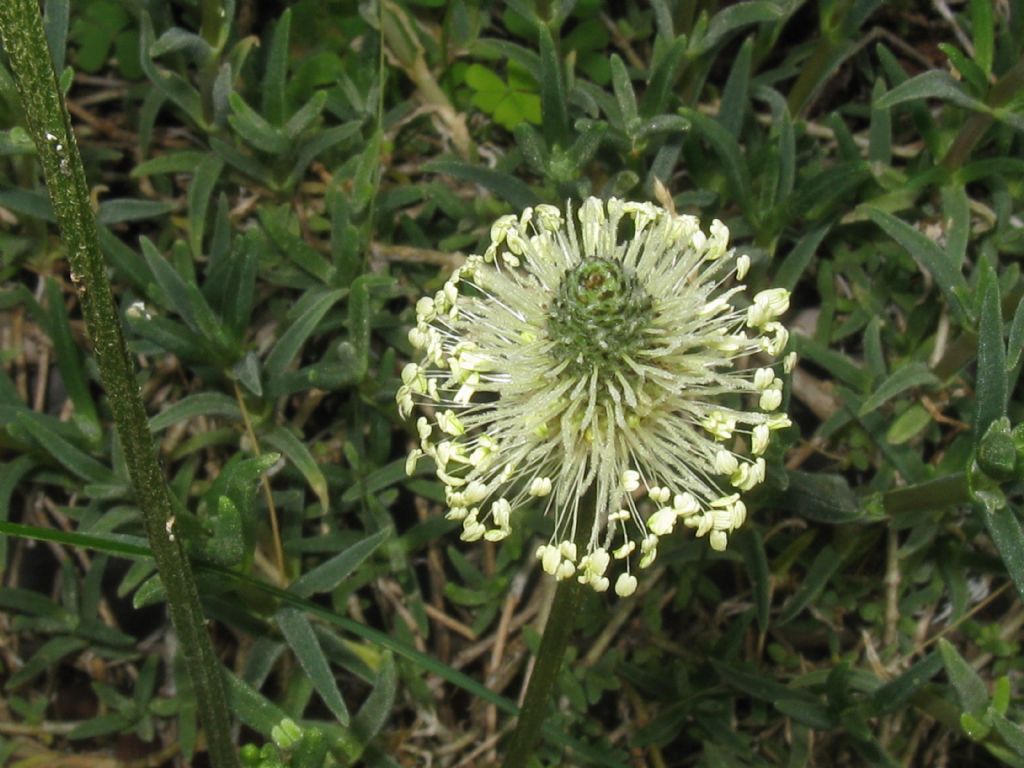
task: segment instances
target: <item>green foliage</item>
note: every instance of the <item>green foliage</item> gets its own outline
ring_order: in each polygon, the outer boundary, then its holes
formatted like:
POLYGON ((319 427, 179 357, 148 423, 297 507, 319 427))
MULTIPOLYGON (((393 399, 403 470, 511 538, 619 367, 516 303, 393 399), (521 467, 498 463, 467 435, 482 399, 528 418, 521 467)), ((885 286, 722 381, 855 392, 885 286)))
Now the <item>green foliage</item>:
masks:
MULTIPOLYGON (((591 194, 649 200, 728 225, 736 248, 752 257, 748 285, 793 290, 788 322, 801 361, 785 387, 794 425, 768 453, 769 481, 747 500, 749 519, 726 553, 712 554, 685 533, 670 539, 628 602, 588 595, 538 759, 550 765, 670 764, 677 754, 704 766, 1024 764, 1018 624, 1023 593, 1024 343, 1024 162, 1024 5, 970 0, 942 19, 928 3, 759 1, 581 3, 295 3, 282 12, 262 5, 48 1, 45 28, 61 83, 67 87, 115 297, 176 509, 172 532, 192 559, 236 717, 249 728, 240 757, 249 766, 484 762, 475 750, 511 718, 547 594, 531 556, 551 530, 540 509, 527 511, 500 548, 462 548, 438 511, 444 491, 422 468, 406 477, 404 456, 416 433, 392 408, 416 298, 433 293, 466 253, 480 251, 497 216, 543 202, 565 205, 591 194)), ((9 67, 0 64, 0 604, 3 683, 12 721, 30 735, 0 743, 0 758, 105 751, 128 733, 153 752, 178 744, 186 762, 201 748, 187 664, 168 639, 164 600, 92 350, 83 332, 81 305, 9 67)))

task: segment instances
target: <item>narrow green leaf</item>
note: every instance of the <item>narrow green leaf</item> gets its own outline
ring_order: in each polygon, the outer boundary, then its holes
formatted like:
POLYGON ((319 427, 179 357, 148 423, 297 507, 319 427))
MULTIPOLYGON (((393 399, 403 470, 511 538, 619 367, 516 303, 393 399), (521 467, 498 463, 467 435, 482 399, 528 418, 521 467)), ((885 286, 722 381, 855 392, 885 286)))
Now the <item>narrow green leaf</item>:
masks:
POLYGON ((81 356, 81 347, 72 337, 69 320, 62 293, 56 281, 48 278, 46 282, 47 312, 50 321, 49 332, 65 389, 74 406, 74 421, 85 436, 95 444, 99 444, 102 436, 102 430, 97 410, 91 394, 89 382, 81 356))
POLYGON ((394 485, 404 482, 408 478, 405 469, 405 459, 397 459, 382 467, 373 471, 366 475, 361 475, 356 482, 346 489, 342 496, 342 502, 347 503, 353 503, 367 495, 377 493, 394 485))
POLYGON ((235 399, 222 393, 210 391, 187 396, 173 403, 149 420, 150 429, 154 432, 158 432, 177 423, 201 416, 222 417, 237 421, 241 420, 242 414, 235 399))
POLYGON ((64 658, 88 646, 90 642, 83 638, 71 636, 59 636, 49 640, 41 646, 32 655, 20 668, 13 672, 5 682, 4 689, 13 690, 31 680, 44 671, 56 668, 64 658))
POLYGON ((48 223, 52 223, 56 221, 50 201, 45 195, 39 192, 15 188, 0 190, 0 205, 16 213, 27 215, 48 223))
POLYGON ((976 93, 983 94, 989 90, 989 80, 984 70, 974 61, 953 44, 949 43, 938 43, 937 48, 946 55, 952 67, 956 69, 959 74, 959 79, 968 86, 976 93))
POLYGON ((424 171, 437 173, 481 185, 499 199, 505 202, 514 210, 521 211, 540 202, 535 192, 522 181, 507 173, 454 160, 437 160, 428 162, 423 165, 424 171))
MULTIPOLYGON (((539 175, 547 174, 549 161, 547 149, 537 131, 528 122, 522 122, 515 128, 514 133, 517 145, 523 157, 533 172, 539 175)), ((581 139, 577 139, 574 145, 579 144, 581 139)))
MULTIPOLYGON (((920 101, 906 103, 905 109, 909 114, 915 127, 924 140, 924 144, 934 156, 940 156, 945 150, 946 139, 937 127, 935 118, 931 113, 926 103, 920 101)), ((884 44, 880 43, 875 48, 876 54, 887 82, 895 86, 906 82, 909 78, 904 67, 901 57, 896 57, 884 44)))
POLYGON ((147 91, 143 97, 139 111, 138 122, 139 154, 144 157, 149 155, 152 142, 152 136, 158 114, 168 100, 166 96, 159 88, 152 88, 147 91))
MULTIPOLYGON (((989 0, 970 0, 969 8, 971 27, 972 40, 974 48, 974 60, 986 75, 991 75, 994 56, 994 30, 993 3, 989 0)), ((1019 7, 1016 12, 1020 13, 1019 7)))
POLYGON ((203 254, 203 242, 208 214, 209 203, 214 187, 223 169, 224 161, 215 154, 207 154, 194 169, 193 177, 188 190, 188 209, 189 243, 193 256, 199 259, 203 254))
POLYGON ((175 203, 130 199, 110 199, 101 203, 97 216, 97 223, 105 225, 150 219, 172 212, 177 207, 175 203))
MULTIPOLYGON (((0 464, 0 523, 6 522, 10 516, 10 503, 14 490, 25 476, 36 467, 36 461, 28 455, 21 455, 14 459, 0 464)), ((6 572, 7 556, 7 536, 0 536, 0 573, 6 572)))
POLYGON ((210 137, 210 147, 231 166, 249 178, 272 187, 274 175, 271 169, 257 159, 243 153, 216 137, 210 137))
POLYGON ((301 352, 302 347, 309 338, 328 311, 346 295, 347 291, 343 289, 328 290, 312 289, 307 295, 304 309, 296 319, 281 335, 264 360, 264 368, 271 377, 284 373, 301 352))
POLYGON ((284 132, 290 139, 295 140, 320 116, 327 102, 328 94, 326 90, 318 90, 313 95, 287 122, 284 127, 284 132))
POLYGON ((957 183, 943 187, 942 192, 943 213, 946 225, 946 251, 950 261, 957 269, 961 270, 966 258, 967 246, 970 239, 970 213, 969 202, 964 184, 957 183))
POLYGON ((323 514, 327 513, 329 505, 329 497, 326 479, 306 445, 287 429, 276 425, 262 436, 266 446, 283 454, 288 461, 295 466, 304 477, 312 490, 319 500, 323 514))
POLYGON ((369 208, 376 196, 379 186, 381 167, 380 157, 382 140, 382 133, 379 126, 371 135, 357 161, 352 183, 352 193, 351 198, 353 210, 357 212, 361 212, 369 208))
POLYGON ((871 395, 865 399, 858 411, 858 415, 862 417, 876 410, 894 397, 912 388, 926 386, 935 386, 940 382, 925 363, 911 362, 898 369, 880 383, 871 395))
POLYGON ((195 150, 181 150, 156 156, 137 165, 131 170, 130 177, 135 178, 165 174, 192 173, 198 165, 208 156, 207 152, 195 150))
POLYGON ((280 209, 260 212, 260 219, 272 241, 286 256, 289 260, 325 285, 333 284, 334 271, 328 260, 301 237, 291 232, 288 226, 291 219, 290 214, 280 215, 280 209))
POLYGON ((397 686, 397 669, 393 656, 387 652, 383 657, 373 689, 352 721, 352 730, 364 747, 383 728, 391 714, 394 703, 397 686))
POLYGON ((736 539, 736 544, 743 555, 743 560, 751 583, 758 625, 762 633, 767 631, 769 621, 772 584, 769 568, 762 538, 756 529, 750 528, 741 533, 736 539))
POLYGON ((778 618, 777 624, 781 625, 787 623, 797 617, 809 605, 813 602, 824 589, 828 582, 841 566, 843 560, 831 545, 826 545, 818 553, 796 591, 784 605, 778 618))
POLYGON ((608 128, 607 123, 595 123, 580 131, 578 136, 566 154, 566 159, 574 168, 581 170, 589 163, 599 148, 608 128))
POLYGON ((296 159, 291 171, 285 183, 286 186, 294 185, 303 175, 311 162, 323 152, 357 135, 361 129, 362 121, 354 120, 346 123, 317 131, 310 139, 301 145, 295 155, 296 159))
POLYGON ((999 735, 1014 752, 1020 757, 1024 757, 1024 728, 1010 721, 1003 715, 997 712, 991 712, 989 716, 996 731, 999 735))
POLYGON ((773 703, 776 709, 780 712, 796 721, 816 730, 827 731, 834 729, 836 724, 825 705, 817 701, 800 701, 784 699, 773 703))
POLYGON ((132 285, 145 296, 151 299, 155 298, 150 289, 153 282, 153 276, 146 266, 145 261, 138 257, 138 253, 123 242, 106 227, 98 227, 100 246, 105 259, 109 261, 116 271, 117 275, 132 285))
POLYGON ((942 665, 942 657, 939 653, 933 652, 917 662, 897 677, 889 681, 872 692, 868 700, 872 715, 879 715, 903 709, 909 699, 937 674, 942 665))
POLYGON ((132 597, 132 606, 137 610, 164 602, 167 600, 166 590, 160 577, 158 574, 153 574, 146 579, 138 588, 134 593, 132 597))
POLYGON ((662 115, 644 119, 640 122, 634 136, 641 138, 665 133, 680 134, 689 130, 690 126, 689 122, 683 117, 676 115, 662 115))
POLYGON ((920 268, 928 272, 934 279, 936 284, 943 293, 951 309, 963 324, 966 320, 966 311, 960 298, 968 293, 966 282, 958 267, 936 243, 910 225, 886 212, 875 208, 867 208, 868 217, 904 248, 918 264, 920 268))
POLYGON ((648 80, 647 87, 641 101, 641 114, 647 117, 665 113, 671 96, 677 72, 686 55, 688 42, 685 34, 675 38, 669 48, 660 58, 654 66, 648 80))
POLYGON ((127 326, 140 336, 156 345, 164 351, 177 355, 185 361, 203 361, 209 363, 219 362, 219 356, 201 336, 188 329, 181 323, 159 316, 146 317, 129 315, 125 317, 127 326))
POLYGON ((779 176, 776 197, 776 202, 783 204, 794 190, 796 177, 796 139, 792 116, 784 99, 779 95, 779 109, 775 119, 779 130, 779 176))
POLYGON ((873 100, 870 117, 868 159, 873 162, 879 162, 889 165, 891 160, 892 127, 890 109, 878 106, 878 100, 885 91, 885 81, 880 78, 875 81, 873 92, 873 100))
POLYGON ((287 76, 290 34, 291 8, 286 8, 276 23, 267 54, 267 59, 264 77, 262 83, 262 112, 271 124, 279 126, 284 122, 286 111, 286 98, 285 89, 287 76))
POLYGON ((824 368, 841 382, 860 392, 866 391, 871 386, 871 378, 869 374, 855 363, 847 356, 822 344, 811 338, 797 335, 795 338, 797 351, 801 357, 810 360, 824 368))
POLYGON ((989 699, 987 687, 982 679, 949 641, 941 637, 938 641, 939 650, 948 676, 955 690, 962 709, 967 712, 975 713, 985 711, 989 699))
POLYGON ((196 64, 202 66, 210 62, 215 54, 211 46, 201 36, 180 27, 172 27, 163 33, 149 49, 150 56, 155 58, 171 53, 183 53, 196 64))
POLYGON ((872 376, 878 379, 887 375, 888 368, 881 338, 881 319, 877 316, 873 316, 865 328, 863 337, 864 361, 872 376))
POLYGON ((1003 339, 1003 326, 998 281, 994 272, 985 262, 980 277, 981 306, 978 333, 978 356, 976 390, 976 411, 974 424, 975 444, 976 446, 992 422, 1006 415, 1007 394, 1006 371, 1006 354, 1003 339))
POLYGON ((568 146, 569 130, 568 103, 561 60, 550 31, 546 25, 539 24, 540 76, 542 127, 545 140, 551 148, 556 145, 564 147, 568 146))
POLYGON ((1011 322, 1007 344, 1008 356, 1006 362, 1006 370, 1009 371, 1017 367, 1024 353, 1024 297, 1018 304, 1011 322))
POLYGON ((58 435, 46 421, 44 416, 35 412, 23 411, 16 416, 16 423, 33 437, 42 449, 76 477, 94 484, 115 484, 118 480, 111 469, 97 461, 86 453, 58 435))
POLYGON ((753 97, 767 102, 771 109, 774 129, 777 133, 777 180, 771 193, 765 200, 766 207, 776 207, 778 212, 784 213, 788 210, 787 199, 793 192, 796 173, 796 138, 792 119, 786 99, 775 89, 762 85, 754 85, 751 89, 753 97))
MULTIPOLYGON (((41 541, 54 542, 74 547, 83 547, 107 554, 128 558, 151 557, 152 553, 146 546, 146 540, 140 537, 118 534, 94 535, 39 527, 7 522, 0 520, 0 534, 41 541)), ((4 599, 13 589, 0 590, 0 604, 4 604, 4 599)), ((53 605, 50 601, 39 595, 40 600, 53 605)), ((28 592, 33 596, 37 593, 28 592)))
POLYGON ((992 111, 985 103, 967 94, 962 87, 949 73, 942 70, 933 69, 920 74, 893 88, 875 100, 873 106, 877 109, 888 109, 905 102, 931 98, 942 100, 964 108, 988 114, 992 111))
MULTIPOLYGON (((869 164, 858 158, 825 167, 821 172, 795 186, 793 194, 788 197, 785 210, 788 217, 793 220, 816 223, 820 220, 830 220, 834 213, 834 208, 847 206, 856 202, 859 188, 873 178, 869 164)), ((859 151, 854 144, 855 153, 859 155, 859 151)))
POLYGON ((630 124, 637 122, 639 116, 635 92, 624 62, 617 54, 612 54, 610 60, 612 87, 623 123, 628 133, 630 124))
POLYGON ((754 37, 748 35, 735 58, 723 91, 717 120, 727 132, 735 138, 739 137, 744 117, 748 108, 749 91, 754 37))
POLYGON ((694 42, 691 52, 692 55, 701 55, 711 50, 723 39, 746 26, 779 20, 785 17, 785 11, 779 4, 766 0, 753 0, 748 2, 739 2, 725 7, 712 17, 708 25, 706 33, 699 39, 694 42))
POLYGON ((269 738, 272 730, 288 717, 287 713, 255 689, 226 669, 222 668, 228 702, 232 712, 247 726, 269 738))
POLYGON ((975 507, 982 515, 989 533, 999 552, 1001 558, 1023 601, 1024 599, 1024 530, 1012 506, 1008 505, 1001 506, 976 502, 975 507))
MULTIPOLYGON (((31 590, 20 588, 5 587, 0 593, 0 606, 8 611, 15 611, 61 623, 66 623, 73 618, 66 610, 42 594, 31 590)), ((13 524, 4 524, 4 528, 8 529, 20 527, 13 524)))
POLYGON ((392 533, 392 529, 386 528, 362 539, 335 556, 300 576, 288 587, 289 591, 303 597, 332 591, 369 557, 392 533))
POLYGON ((48 48, 53 61, 54 71, 59 73, 65 70, 65 57, 67 49, 67 39, 69 27, 70 7, 70 0, 47 0, 43 21, 48 48))
MULTIPOLYGON (((236 237, 233 246, 228 242, 231 237, 230 225, 227 221, 226 199, 222 196, 218 205, 218 223, 211 239, 208 266, 202 288, 202 293, 212 307, 223 319, 227 334, 234 340, 244 338, 252 300, 255 290, 255 273, 262 254, 266 251, 265 234, 257 228, 251 229, 240 237, 236 237), (220 218, 222 212, 225 219, 220 218)), ((235 346, 237 353, 242 350, 235 346)))
POLYGON ((793 701, 809 703, 816 701, 816 697, 807 690, 785 685, 766 675, 743 669, 727 664, 711 656, 709 660, 715 671, 725 683, 757 699, 771 703, 783 701, 793 701))
POLYGON ((140 30, 141 39, 140 44, 141 53, 140 60, 141 66, 147 77, 164 96, 178 106, 199 126, 205 129, 210 128, 204 117, 200 93, 181 76, 159 68, 153 60, 154 33, 152 20, 148 12, 143 11, 140 30))
POLYGON ((724 127, 714 120, 691 108, 680 108, 680 114, 692 123, 692 134, 698 134, 707 140, 721 161, 723 171, 734 195, 747 215, 754 218, 757 214, 751 194, 752 188, 746 162, 737 141, 724 127))
POLYGON ((896 418, 886 432, 886 441, 892 445, 902 445, 917 435, 932 422, 932 415, 922 406, 915 403, 896 418))
MULTIPOLYGON (((353 374, 357 379, 362 379, 368 369, 370 336, 372 328, 371 315, 372 311, 371 296, 375 290, 389 288, 392 284, 392 278, 370 273, 366 273, 357 278, 352 285, 348 308, 348 319, 349 341, 352 350, 355 367, 353 374)), ((344 361, 347 356, 341 356, 344 361)))
POLYGON ((659 43, 666 42, 673 40, 674 36, 675 21, 673 17, 674 10, 669 4, 667 0, 652 0, 651 5, 655 18, 655 25, 657 32, 655 47, 656 51, 659 43))
POLYGON ((777 271, 772 285, 792 291, 809 265, 816 251, 829 230, 829 226, 822 226, 809 232, 803 236, 786 256, 777 271))
POLYGON ((240 94, 234 92, 228 98, 233 113, 228 117, 228 121, 243 140, 255 148, 272 155, 286 154, 291 146, 291 141, 285 133, 271 124, 258 113, 249 106, 240 94))
POLYGON ((306 672, 323 701, 343 726, 349 725, 349 713, 338 687, 329 663, 307 617, 298 609, 286 607, 279 610, 275 615, 277 624, 303 670, 306 672))
POLYGON ((140 243, 143 256, 154 278, 166 297, 168 303, 166 307, 177 313, 191 330, 217 345, 227 345, 222 325, 194 283, 186 282, 170 263, 160 253, 152 242, 146 237, 141 237, 140 243))
POLYGON ((89 739, 116 733, 130 729, 134 723, 132 718, 122 712, 112 712, 86 720, 77 725, 67 734, 67 738, 71 740, 89 739))
MULTIPOLYGON (((217 70, 217 74, 210 89, 210 99, 212 107, 213 124, 221 128, 228 123, 230 108, 230 97, 234 91, 234 77, 231 62, 224 62, 217 70)), ((244 41, 239 46, 247 45, 244 41)))

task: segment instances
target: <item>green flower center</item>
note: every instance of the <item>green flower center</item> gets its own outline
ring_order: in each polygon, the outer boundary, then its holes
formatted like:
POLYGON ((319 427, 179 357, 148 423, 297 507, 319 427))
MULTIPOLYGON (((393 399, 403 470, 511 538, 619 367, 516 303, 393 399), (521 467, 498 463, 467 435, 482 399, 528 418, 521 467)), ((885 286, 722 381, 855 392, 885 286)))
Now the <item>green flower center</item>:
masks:
POLYGON ((548 333, 554 344, 554 354, 561 359, 568 359, 578 372, 588 371, 594 366, 608 366, 617 368, 623 364, 623 358, 636 352, 643 344, 645 331, 653 315, 653 302, 634 274, 617 261, 599 258, 588 258, 564 274, 557 295, 548 313, 548 333))

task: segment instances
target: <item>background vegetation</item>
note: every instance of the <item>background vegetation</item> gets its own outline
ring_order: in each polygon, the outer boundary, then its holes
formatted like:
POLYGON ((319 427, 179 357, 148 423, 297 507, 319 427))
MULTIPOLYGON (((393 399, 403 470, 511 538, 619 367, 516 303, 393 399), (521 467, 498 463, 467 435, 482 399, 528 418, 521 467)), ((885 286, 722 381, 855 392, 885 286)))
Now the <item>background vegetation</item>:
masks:
MULTIPOLYGON (((236 738, 300 765, 310 740, 271 730, 286 716, 319 728, 339 764, 486 766, 499 751, 553 592, 530 555, 548 523, 532 515, 501 545, 461 545, 438 510, 444 496, 426 468, 407 479, 403 458, 415 435, 392 407, 413 303, 487 240, 494 218, 529 205, 595 194, 653 200, 726 223, 753 264, 749 284, 794 291, 789 321, 801 362, 788 387, 793 422, 735 547, 720 555, 679 534, 628 601, 590 595, 541 754, 542 765, 671 766, 1024 765, 1020 640, 1024 584, 1022 395, 1024 202, 1024 2, 850 0, 546 2, 320 2, 49 0, 45 30, 81 147, 106 257, 184 537, 240 726, 236 738)), ((0 65, 0 716, 0 758, 12 765, 39 764, 74 751, 91 765, 204 764, 194 698, 167 616, 94 360, 84 339, 80 304, 9 69, 0 65)))

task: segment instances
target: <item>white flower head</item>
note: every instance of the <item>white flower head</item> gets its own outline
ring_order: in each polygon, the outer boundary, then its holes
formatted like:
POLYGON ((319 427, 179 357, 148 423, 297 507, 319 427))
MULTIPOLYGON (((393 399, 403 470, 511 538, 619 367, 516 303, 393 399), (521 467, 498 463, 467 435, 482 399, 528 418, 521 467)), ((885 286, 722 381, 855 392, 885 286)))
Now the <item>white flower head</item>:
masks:
POLYGON ((750 303, 742 301, 743 286, 732 284, 749 270, 749 260, 728 249, 728 228, 716 220, 705 235, 694 217, 672 214, 652 204, 590 198, 575 212, 545 205, 496 221, 485 254, 471 256, 440 292, 417 303, 417 325, 409 337, 423 359, 404 368, 398 401, 405 414, 413 397, 429 405, 418 425, 421 451, 435 460, 453 519, 462 520, 462 539, 498 541, 512 533, 523 504, 539 505, 554 521, 553 537, 535 551, 545 573, 627 596, 638 587, 630 564, 643 568, 655 561, 659 538, 689 529, 720 551, 747 515, 736 491, 746 491, 765 479, 763 455, 773 432, 787 426, 777 366, 738 369, 736 363, 765 352, 777 357, 788 343, 788 333, 778 319, 788 309, 789 293, 781 288, 762 291, 750 303))

